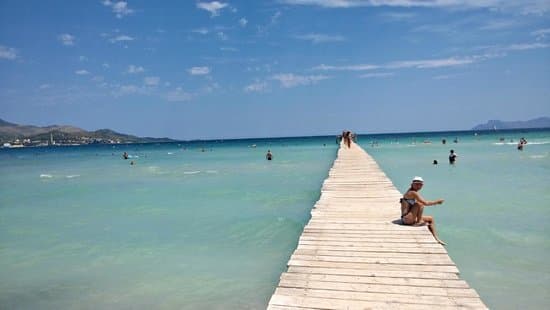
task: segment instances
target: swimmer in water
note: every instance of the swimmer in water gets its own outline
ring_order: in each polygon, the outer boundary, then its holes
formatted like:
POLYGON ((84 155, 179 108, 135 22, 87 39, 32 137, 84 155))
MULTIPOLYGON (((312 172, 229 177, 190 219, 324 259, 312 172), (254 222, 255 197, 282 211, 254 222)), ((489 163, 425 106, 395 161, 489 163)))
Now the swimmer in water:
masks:
POLYGON ((272 154, 270 150, 268 150, 266 155, 266 159, 268 160, 272 160, 273 155, 272 154))

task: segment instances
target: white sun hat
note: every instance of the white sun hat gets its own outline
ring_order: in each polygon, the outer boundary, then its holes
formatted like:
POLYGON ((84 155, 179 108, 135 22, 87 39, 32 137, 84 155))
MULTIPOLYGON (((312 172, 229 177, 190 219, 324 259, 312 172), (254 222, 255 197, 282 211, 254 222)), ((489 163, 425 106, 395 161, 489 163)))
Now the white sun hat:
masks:
POLYGON ((422 183, 424 182, 423 178, 419 176, 415 176, 412 181, 414 183, 422 183))

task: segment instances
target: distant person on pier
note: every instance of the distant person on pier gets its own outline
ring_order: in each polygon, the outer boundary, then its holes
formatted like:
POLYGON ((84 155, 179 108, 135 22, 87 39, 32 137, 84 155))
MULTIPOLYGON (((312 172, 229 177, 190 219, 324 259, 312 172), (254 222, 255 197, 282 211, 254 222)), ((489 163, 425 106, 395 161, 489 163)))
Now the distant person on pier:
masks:
POLYGON ((270 150, 268 150, 266 155, 266 159, 268 160, 272 160, 273 155, 272 154, 270 150))
POLYGON ((343 139, 344 137, 344 142, 347 146, 349 149, 351 146, 351 132, 349 131, 345 131, 344 135, 343 139))
POLYGON ((449 162, 450 164, 454 165, 456 161, 457 155, 454 151, 454 150, 451 149, 450 152, 449 156, 448 159, 449 157, 449 162))
POLYGON ((400 200, 401 206, 401 220, 404 225, 421 226, 427 224, 430 231, 438 243, 445 245, 443 241, 438 238, 435 225, 435 221, 432 216, 423 216, 423 211, 425 206, 431 206, 444 203, 444 199, 439 199, 431 201, 425 200, 418 192, 423 188, 423 179, 417 176, 413 179, 410 187, 400 200))

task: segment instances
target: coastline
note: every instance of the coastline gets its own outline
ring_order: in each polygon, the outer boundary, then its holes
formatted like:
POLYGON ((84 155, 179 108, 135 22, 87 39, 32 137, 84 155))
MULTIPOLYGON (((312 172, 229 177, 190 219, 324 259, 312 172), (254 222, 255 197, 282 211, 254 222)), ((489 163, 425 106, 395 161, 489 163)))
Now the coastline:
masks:
MULTIPOLYGON (((87 145, 96 146, 107 145, 105 146, 128 145, 151 145, 190 144, 215 144, 227 142, 246 141, 254 142, 269 141, 275 142, 278 140, 298 140, 310 138, 317 138, 321 139, 330 138, 334 138, 338 135, 314 135, 312 136, 264 137, 228 138, 198 139, 185 140, 169 139, 170 141, 127 142, 79 143, 63 144, 23 145, 12 145, 9 147, 0 146, 0 149, 4 149, 28 147, 44 147, 67 146, 85 146, 87 145)), ((520 128, 516 129, 482 130, 454 130, 407 132, 362 133, 356 134, 359 140, 366 138, 375 140, 380 139, 406 137, 413 135, 419 138, 427 137, 434 138, 446 137, 450 140, 453 136, 471 133, 474 137, 479 136, 507 135, 516 133, 539 132, 550 130, 550 128, 520 128)), ((166 138, 151 138, 154 139, 168 139, 166 138)))

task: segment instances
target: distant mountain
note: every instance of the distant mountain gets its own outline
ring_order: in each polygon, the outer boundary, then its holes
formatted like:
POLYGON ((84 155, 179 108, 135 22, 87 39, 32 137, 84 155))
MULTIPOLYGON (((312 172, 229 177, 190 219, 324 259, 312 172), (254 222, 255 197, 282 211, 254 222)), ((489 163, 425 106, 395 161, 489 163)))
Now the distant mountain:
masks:
POLYGON ((35 141, 37 144, 42 143, 42 144, 51 142, 52 138, 59 144, 79 144, 102 143, 137 143, 160 142, 170 142, 176 141, 168 138, 160 138, 140 137, 119 133, 109 129, 102 129, 94 131, 87 131, 78 127, 62 125, 54 125, 43 127, 28 125, 21 125, 8 122, 4 120, 0 119, 0 142, 5 143, 13 143, 16 139, 35 141))
POLYGON ((487 123, 478 125, 472 128, 472 130, 491 130, 514 129, 518 129, 541 128, 550 128, 550 117, 541 117, 533 119, 526 121, 511 121, 489 120, 487 123))
POLYGON ((0 126, 16 126, 16 124, 10 123, 1 119, 0 120, 0 126))

